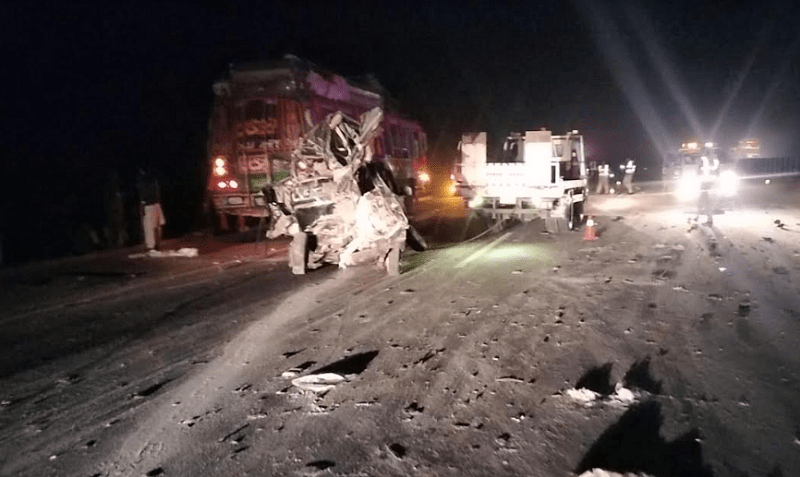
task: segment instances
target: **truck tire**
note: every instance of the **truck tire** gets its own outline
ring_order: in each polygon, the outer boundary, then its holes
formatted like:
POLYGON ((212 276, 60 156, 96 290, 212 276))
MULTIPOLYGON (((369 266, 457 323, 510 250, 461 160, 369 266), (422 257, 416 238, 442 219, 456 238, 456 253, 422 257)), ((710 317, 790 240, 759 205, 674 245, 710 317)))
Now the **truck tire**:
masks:
POLYGON ((569 216, 567 220, 567 226, 568 230, 575 230, 579 228, 583 223, 584 218, 583 209, 583 202, 573 203, 570 208, 569 213, 568 211, 569 216))

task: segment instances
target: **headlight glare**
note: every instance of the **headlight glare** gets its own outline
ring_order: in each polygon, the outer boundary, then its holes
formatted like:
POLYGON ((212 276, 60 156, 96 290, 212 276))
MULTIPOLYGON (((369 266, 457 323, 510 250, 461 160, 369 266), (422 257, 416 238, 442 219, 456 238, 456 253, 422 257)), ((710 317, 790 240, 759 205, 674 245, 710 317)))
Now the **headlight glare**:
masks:
POLYGON ((720 192, 723 196, 730 197, 735 195, 738 190, 738 185, 739 179, 736 173, 732 171, 725 171, 720 174, 720 181, 719 188, 720 192))

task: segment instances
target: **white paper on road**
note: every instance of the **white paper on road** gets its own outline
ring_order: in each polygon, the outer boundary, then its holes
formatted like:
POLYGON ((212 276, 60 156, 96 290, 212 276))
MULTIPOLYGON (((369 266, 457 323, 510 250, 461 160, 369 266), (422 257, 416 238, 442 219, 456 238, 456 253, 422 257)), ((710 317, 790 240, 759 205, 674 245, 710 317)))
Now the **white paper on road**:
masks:
POLYGON ((175 257, 186 257, 190 258, 199 256, 198 248, 190 248, 186 247, 178 250, 150 250, 147 252, 127 255, 130 258, 141 258, 148 257, 152 258, 175 257))

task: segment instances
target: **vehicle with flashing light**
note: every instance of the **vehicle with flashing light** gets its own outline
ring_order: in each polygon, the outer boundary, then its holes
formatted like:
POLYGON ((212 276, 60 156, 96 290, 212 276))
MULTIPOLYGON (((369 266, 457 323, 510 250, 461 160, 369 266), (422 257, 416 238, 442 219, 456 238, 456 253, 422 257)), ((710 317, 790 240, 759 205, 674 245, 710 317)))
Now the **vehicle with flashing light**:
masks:
POLYGON ((576 129, 564 135, 553 135, 550 130, 542 130, 511 134, 504 139, 501 150, 496 157, 487 157, 487 134, 483 132, 464 134, 459 145, 460 159, 455 166, 452 178, 457 192, 472 210, 495 219, 514 218, 525 221, 540 217, 544 219, 546 230, 552 233, 574 229, 582 225, 587 197, 587 180, 583 138, 576 129))
POLYGON ((405 197, 405 208, 410 212, 420 188, 430 182, 427 160, 426 134, 418 123, 402 116, 387 103, 385 90, 374 78, 350 79, 328 72, 307 61, 288 55, 278 61, 231 64, 227 76, 213 84, 214 98, 209 121, 207 160, 209 170, 206 190, 208 205, 216 216, 215 225, 218 229, 228 229, 233 221, 237 229, 246 229, 245 218, 270 216, 262 190, 267 186, 276 183, 290 175, 291 157, 300 137, 314 125, 337 111, 354 118, 378 106, 385 110, 382 131, 372 142, 373 160, 384 162, 391 170, 399 186, 410 193, 405 197))
POLYGON ((704 195, 710 195, 717 198, 731 198, 738 192, 739 180, 736 170, 736 162, 725 155, 719 145, 713 142, 705 142, 691 141, 683 143, 677 153, 665 159, 664 169, 664 179, 665 187, 675 195, 680 201, 693 201, 704 195))

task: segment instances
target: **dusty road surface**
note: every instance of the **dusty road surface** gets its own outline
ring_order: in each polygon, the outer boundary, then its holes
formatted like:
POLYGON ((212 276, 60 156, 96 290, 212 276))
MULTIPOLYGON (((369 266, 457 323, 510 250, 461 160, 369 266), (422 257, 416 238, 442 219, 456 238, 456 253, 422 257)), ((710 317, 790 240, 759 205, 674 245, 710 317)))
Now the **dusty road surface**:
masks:
POLYGON ((130 258, 116 254, 4 271, 0 376, 0 474, 87 476, 304 475, 569 476, 596 468, 660 476, 800 476, 800 198, 794 183, 746 189, 714 217, 714 226, 686 223, 691 209, 654 190, 627 196, 591 197, 590 206, 600 238, 587 242, 583 231, 559 235, 543 234, 540 220, 491 230, 452 200, 429 204, 418 225, 434 247, 404 256, 404 274, 392 279, 370 265, 340 270, 329 267, 298 277, 290 274, 285 262, 285 243, 202 245, 199 258, 130 258), (308 385, 313 376, 330 378, 326 387, 308 385))

